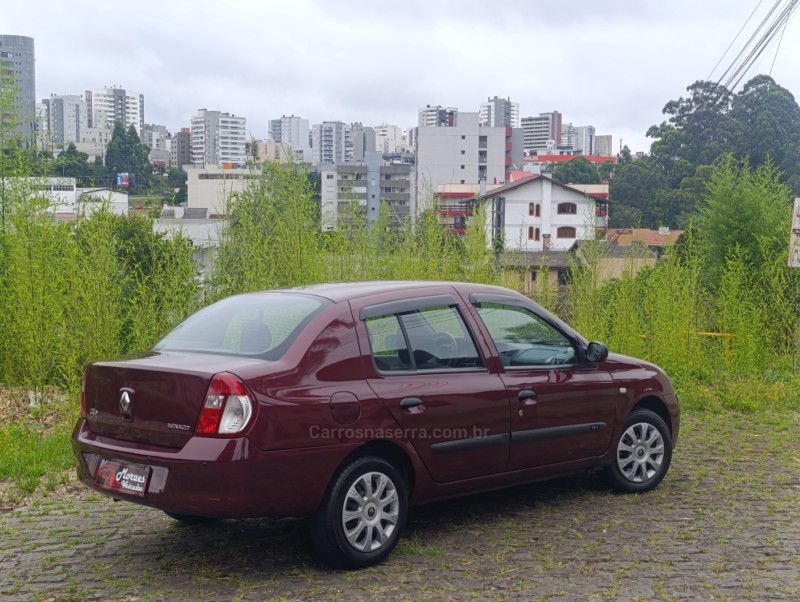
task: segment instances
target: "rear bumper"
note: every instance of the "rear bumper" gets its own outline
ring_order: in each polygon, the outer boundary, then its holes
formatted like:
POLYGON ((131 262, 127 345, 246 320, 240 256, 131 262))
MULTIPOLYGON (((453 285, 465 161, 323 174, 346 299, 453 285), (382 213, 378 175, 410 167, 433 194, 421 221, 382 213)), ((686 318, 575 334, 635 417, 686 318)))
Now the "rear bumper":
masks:
POLYGON ((105 495, 175 513, 224 518, 299 516, 311 514, 319 506, 330 479, 338 467, 355 445, 338 445, 265 452, 258 449, 245 437, 229 439, 193 437, 180 450, 112 439, 93 433, 82 418, 73 430, 72 445, 77 461, 77 476, 88 487, 105 495), (97 470, 102 460, 110 460, 150 467, 150 477, 143 496, 100 488, 95 483, 97 470))

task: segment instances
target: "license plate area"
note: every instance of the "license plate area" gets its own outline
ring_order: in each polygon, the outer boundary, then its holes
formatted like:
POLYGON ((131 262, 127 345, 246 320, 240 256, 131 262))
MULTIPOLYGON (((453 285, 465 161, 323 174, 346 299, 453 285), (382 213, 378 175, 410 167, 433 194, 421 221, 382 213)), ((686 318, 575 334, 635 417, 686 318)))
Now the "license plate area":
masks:
POLYGON ((95 483, 99 488, 126 493, 130 495, 144 496, 151 473, 151 467, 110 460, 102 460, 97 470, 95 483))

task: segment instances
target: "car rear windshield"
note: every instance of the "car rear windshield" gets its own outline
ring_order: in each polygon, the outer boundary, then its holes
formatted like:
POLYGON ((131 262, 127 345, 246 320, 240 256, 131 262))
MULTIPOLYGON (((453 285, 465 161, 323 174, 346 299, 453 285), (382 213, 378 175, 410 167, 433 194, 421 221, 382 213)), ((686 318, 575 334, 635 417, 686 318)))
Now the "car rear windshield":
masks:
POLYGON ((270 360, 278 360, 314 315, 332 302, 316 296, 287 293, 253 293, 231 297, 216 303, 198 312, 187 319, 156 344, 154 350, 176 350, 260 358, 270 360))

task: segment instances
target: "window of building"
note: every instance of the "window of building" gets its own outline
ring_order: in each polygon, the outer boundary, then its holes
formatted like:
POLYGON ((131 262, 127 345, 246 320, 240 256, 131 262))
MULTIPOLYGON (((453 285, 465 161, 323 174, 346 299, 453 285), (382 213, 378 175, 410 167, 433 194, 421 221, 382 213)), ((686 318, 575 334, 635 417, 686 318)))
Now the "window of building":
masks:
POLYGON ((531 202, 530 204, 529 202, 529 209, 528 207, 529 212, 529 216, 534 216, 535 214, 535 204, 531 202))
POLYGON ((461 138, 463 140, 465 140, 466 136, 464 135, 462 135, 461 138))
POLYGON ((573 215, 577 213, 577 207, 575 203, 561 203, 557 205, 557 214, 571 214, 573 215))
POLYGON ((541 217, 541 205, 537 203, 535 206, 535 217, 541 217))
POLYGON ((334 179, 334 175, 329 173, 330 174, 326 174, 326 178, 327 180, 331 180, 334 179))
POLYGON ((534 240, 539 242, 541 237, 540 228, 536 227, 534 233, 534 240))
POLYGON ((460 169, 464 170, 465 169, 465 165, 461 165, 460 168, 460 169))
POLYGON ((465 153, 466 151, 462 149, 461 151, 461 155, 465 155, 465 153))
POLYGON ((576 228, 572 227, 568 227, 564 226, 566 227, 561 227, 557 228, 556 234, 557 238, 561 239, 576 238, 576 228))
POLYGON ((529 240, 533 240, 534 238, 534 228, 533 226, 529 226, 528 229, 528 238, 529 240))

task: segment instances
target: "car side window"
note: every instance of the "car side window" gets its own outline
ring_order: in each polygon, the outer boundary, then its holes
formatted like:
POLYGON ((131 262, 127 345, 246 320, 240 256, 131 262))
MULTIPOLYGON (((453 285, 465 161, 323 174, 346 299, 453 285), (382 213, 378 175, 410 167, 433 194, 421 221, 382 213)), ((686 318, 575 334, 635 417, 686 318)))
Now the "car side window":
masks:
POLYGON ((475 306, 494 342, 503 364, 508 367, 546 366, 575 363, 576 359, 575 349, 569 339, 553 326, 526 308, 498 303, 476 303, 475 306))
POLYGON ((463 320, 456 307, 441 306, 421 309, 367 319, 366 323, 375 364, 379 371, 414 370, 449 370, 461 368, 483 368, 483 361, 463 320))

